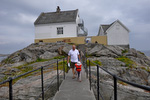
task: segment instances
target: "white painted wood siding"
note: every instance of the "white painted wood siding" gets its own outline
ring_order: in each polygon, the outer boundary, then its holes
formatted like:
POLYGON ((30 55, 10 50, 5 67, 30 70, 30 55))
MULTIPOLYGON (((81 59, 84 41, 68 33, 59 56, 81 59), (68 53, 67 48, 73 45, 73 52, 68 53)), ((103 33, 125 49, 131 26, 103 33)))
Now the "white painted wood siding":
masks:
POLYGON ((55 38, 70 37, 77 37, 77 26, 75 22, 69 22, 71 23, 67 22, 69 23, 61 23, 51 24, 39 25, 35 25, 35 39, 40 39, 55 38), (57 31, 57 27, 63 27, 63 34, 59 34, 58 36, 57 31))
POLYGON ((111 27, 111 28, 107 30, 107 39, 108 45, 128 45, 129 43, 129 33, 122 25, 117 22, 118 23, 116 23, 112 26, 111 27))

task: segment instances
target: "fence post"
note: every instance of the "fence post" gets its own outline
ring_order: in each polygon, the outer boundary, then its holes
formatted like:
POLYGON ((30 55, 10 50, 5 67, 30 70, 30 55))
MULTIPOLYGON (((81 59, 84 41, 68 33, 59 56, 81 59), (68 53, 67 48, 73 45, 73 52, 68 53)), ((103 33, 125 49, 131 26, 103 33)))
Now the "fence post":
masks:
POLYGON ((90 60, 89 61, 89 75, 90 87, 90 91, 91 89, 91 71, 90 60))
POLYGON ((97 64, 97 100, 99 100, 99 66, 97 64))
POLYGON ((65 66, 64 57, 63 59, 63 63, 64 75, 64 80, 65 78, 65 66))
POLYGON ((58 63, 58 58, 57 60, 57 89, 59 92, 59 76, 58 63))
POLYGON ((13 98, 13 96, 12 93, 13 95, 12 91, 13 93, 12 86, 12 77, 9 77, 9 100, 12 100, 13 98))
POLYGON ((117 100, 117 81, 116 76, 112 77, 114 78, 114 100, 117 100))
MULTIPOLYGON (((68 72, 68 63, 67 64, 67 74, 68 72)), ((65 59, 68 61, 68 57, 65 59)), ((70 62, 69 61, 69 63, 70 63, 70 62)))
POLYGON ((44 88, 43 75, 43 66, 41 66, 41 81, 42 93, 42 100, 44 100, 44 88))
POLYGON ((88 79, 88 70, 87 66, 88 68, 87 63, 87 56, 86 59, 86 71, 87 75, 86 73, 88 79))

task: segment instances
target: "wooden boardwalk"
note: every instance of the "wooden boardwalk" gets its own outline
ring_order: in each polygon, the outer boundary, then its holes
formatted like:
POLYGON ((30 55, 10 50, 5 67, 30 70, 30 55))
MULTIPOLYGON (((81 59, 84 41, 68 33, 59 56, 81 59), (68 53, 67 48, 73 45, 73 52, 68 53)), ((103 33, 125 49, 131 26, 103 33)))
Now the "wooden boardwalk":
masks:
POLYGON ((55 95, 53 99, 54 100, 96 100, 92 89, 90 92, 89 81, 86 77, 86 75, 84 69, 85 68, 82 68, 81 79, 82 77, 82 82, 77 81, 77 78, 73 79, 72 78, 72 72, 71 68, 66 76, 66 78, 62 83, 59 90, 55 95))

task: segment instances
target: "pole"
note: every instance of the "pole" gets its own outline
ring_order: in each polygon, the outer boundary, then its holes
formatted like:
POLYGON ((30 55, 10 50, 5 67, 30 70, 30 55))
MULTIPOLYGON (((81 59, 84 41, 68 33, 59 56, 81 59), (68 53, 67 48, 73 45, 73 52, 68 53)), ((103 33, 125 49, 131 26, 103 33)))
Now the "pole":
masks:
POLYGON ((114 100, 117 100, 117 80, 115 76, 113 77, 114 79, 114 100))
POLYGON ((88 70, 87 66, 88 68, 87 63, 87 56, 86 59, 86 71, 87 75, 86 73, 88 79, 88 70))
POLYGON ((12 100, 13 98, 13 96, 12 93, 13 95, 12 91, 13 93, 12 88, 12 77, 9 77, 9 100, 12 100))
POLYGON ((42 100, 44 100, 44 88, 43 75, 43 67, 41 65, 41 81, 42 85, 41 83, 42 91, 42 100))
POLYGON ((91 71, 90 60, 89 61, 89 75, 90 87, 90 91, 91 89, 91 71))
POLYGON ((59 92, 59 76, 58 63, 58 58, 57 60, 57 89, 59 92))
POLYGON ((65 65, 64 59, 63 57, 63 63, 64 75, 64 80, 65 78, 65 66, 64 63, 65 65))
POLYGON ((99 100, 99 66, 97 64, 97 100, 99 100))

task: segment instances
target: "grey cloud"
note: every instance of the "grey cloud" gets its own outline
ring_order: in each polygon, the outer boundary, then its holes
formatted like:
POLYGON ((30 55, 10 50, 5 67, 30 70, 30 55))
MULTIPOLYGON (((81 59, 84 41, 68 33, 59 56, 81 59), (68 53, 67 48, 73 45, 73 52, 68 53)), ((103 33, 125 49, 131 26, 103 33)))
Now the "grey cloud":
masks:
POLYGON ((148 0, 95 0, 43 0, 1 0, 0 3, 0 31, 0 53, 7 52, 12 52, 16 50, 20 49, 34 42, 34 26, 33 24, 35 20, 39 15, 42 12, 48 12, 55 11, 57 6, 59 5, 61 9, 62 10, 66 10, 79 9, 80 15, 80 17, 84 19, 85 25, 88 29, 89 33, 89 35, 97 35, 99 26, 101 24, 109 24, 118 19, 124 24, 131 30, 130 35, 130 41, 131 47, 133 47, 140 50, 146 50, 150 49, 150 47, 148 47, 148 43, 150 43, 150 39, 147 37, 150 37, 150 29, 149 31, 150 23, 150 15, 149 10, 150 12, 150 5, 149 7, 150 1, 148 0), (11 50, 8 50, 10 46, 11 50), (6 40, 10 40, 8 41, 6 43, 6 40))

